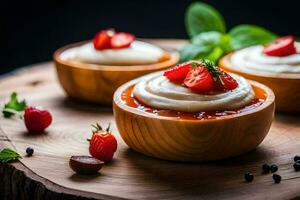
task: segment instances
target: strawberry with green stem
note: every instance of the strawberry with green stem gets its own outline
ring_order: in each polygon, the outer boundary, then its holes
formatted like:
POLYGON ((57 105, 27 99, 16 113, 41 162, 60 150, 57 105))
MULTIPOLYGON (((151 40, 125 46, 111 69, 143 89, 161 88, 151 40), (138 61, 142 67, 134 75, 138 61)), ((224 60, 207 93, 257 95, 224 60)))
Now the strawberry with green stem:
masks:
POLYGON ((117 141, 113 134, 111 133, 110 128, 110 123, 108 126, 104 131, 101 126, 97 123, 96 125, 92 125, 94 128, 92 138, 87 140, 90 142, 89 151, 92 156, 102 161, 107 162, 111 161, 115 152, 117 149, 117 141))

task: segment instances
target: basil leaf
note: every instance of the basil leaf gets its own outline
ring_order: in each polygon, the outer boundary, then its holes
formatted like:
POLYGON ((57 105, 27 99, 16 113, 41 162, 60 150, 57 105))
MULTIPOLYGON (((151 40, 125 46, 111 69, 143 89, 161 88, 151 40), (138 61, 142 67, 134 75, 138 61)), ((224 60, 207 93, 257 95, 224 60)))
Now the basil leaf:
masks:
POLYGON ((200 33, 210 31, 217 31, 223 33, 227 32, 226 31, 226 26, 223 18, 221 14, 215 9, 211 6, 207 4, 200 2, 195 2, 197 3, 193 3, 188 7, 185 18, 185 23, 187 31, 189 36, 192 37, 200 33))
POLYGON ((17 95, 18 94, 14 92, 11 94, 10 101, 5 104, 4 106, 4 110, 2 111, 5 118, 11 117, 13 114, 12 112, 8 112, 8 110, 18 111, 16 112, 24 111, 27 105, 25 101, 26 100, 19 101, 17 95))
POLYGON ((196 44, 188 44, 179 51, 180 53, 180 62, 183 62, 191 60, 198 59, 198 58, 203 56, 208 55, 211 50, 211 47, 207 46, 200 46, 196 44))
POLYGON ((270 42, 274 40, 278 37, 277 35, 261 27, 255 25, 251 25, 246 24, 237 26, 230 30, 229 34, 232 38, 231 45, 234 50, 254 45, 263 44, 269 43, 270 42))
POLYGON ((230 36, 226 34, 218 33, 220 32, 210 31, 212 32, 207 32, 201 33, 194 37, 193 37, 191 41, 193 43, 186 46, 180 51, 181 59, 182 62, 194 59, 195 60, 204 59, 208 59, 216 63, 220 58, 222 56, 231 50, 230 43, 230 36))
POLYGON ((230 51, 231 50, 230 41, 231 39, 229 35, 214 31, 209 31, 211 32, 207 32, 201 33, 192 38, 191 42, 200 46, 209 46, 214 47, 218 46, 219 47, 226 53, 230 51))
POLYGON ((6 163, 17 160, 21 158, 22 158, 18 153, 8 148, 4 148, 1 152, 0 150, 0 163, 6 163))
POLYGON ((211 61, 212 61, 215 65, 218 61, 225 53, 223 49, 219 47, 215 47, 210 53, 209 55, 204 58, 207 59, 211 61))

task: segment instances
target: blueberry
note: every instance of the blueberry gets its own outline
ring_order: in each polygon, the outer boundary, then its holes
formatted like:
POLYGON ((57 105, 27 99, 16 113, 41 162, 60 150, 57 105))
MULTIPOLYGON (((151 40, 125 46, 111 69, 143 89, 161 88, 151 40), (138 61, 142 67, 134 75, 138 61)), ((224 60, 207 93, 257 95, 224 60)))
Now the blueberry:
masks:
POLYGON ((27 147, 26 150, 27 156, 29 156, 29 157, 33 155, 34 151, 34 149, 30 147, 27 147))
POLYGON ((300 156, 296 155, 294 158, 294 160, 295 162, 300 161, 300 156))
POLYGON ((244 177, 247 182, 252 182, 254 178, 254 175, 249 172, 245 173, 244 177))
POLYGON ((263 164, 262 167, 263 173, 266 174, 270 172, 270 166, 267 164, 263 164))
POLYGON ((277 174, 273 174, 273 179, 275 184, 276 182, 276 184, 281 182, 281 176, 277 174))
POLYGON ((295 170, 296 171, 300 171, 300 161, 296 161, 298 162, 295 162, 293 166, 295 170))
POLYGON ((273 164, 273 165, 270 166, 270 169, 272 173, 276 172, 278 170, 278 166, 273 164))

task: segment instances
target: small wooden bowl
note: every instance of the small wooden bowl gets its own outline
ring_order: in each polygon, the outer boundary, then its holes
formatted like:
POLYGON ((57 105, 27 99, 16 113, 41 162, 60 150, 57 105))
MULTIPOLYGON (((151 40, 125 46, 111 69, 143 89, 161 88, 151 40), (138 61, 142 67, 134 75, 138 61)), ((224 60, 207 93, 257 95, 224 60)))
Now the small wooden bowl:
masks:
POLYGON ((82 45, 87 42, 80 42, 63 47, 57 50, 54 54, 54 60, 56 67, 59 80, 63 88, 70 97, 81 100, 104 104, 111 104, 114 91, 121 85, 128 81, 148 73, 164 69, 176 64, 179 60, 179 54, 174 51, 168 51, 164 49, 168 53, 168 58, 159 62, 154 64, 122 66, 113 66, 92 64, 88 64, 63 60, 60 57, 61 53, 70 48, 82 45))
POLYGON ((300 74, 281 74, 275 75, 270 73, 264 72, 251 73, 237 70, 232 67, 230 60, 232 53, 225 56, 220 60, 219 65, 222 68, 227 71, 238 74, 248 79, 257 81, 264 84, 269 87, 273 90, 276 97, 276 111, 294 113, 300 112, 300 74))
POLYGON ((274 102, 275 98, 271 89, 259 83, 251 81, 250 82, 258 98, 266 99, 264 103, 254 109, 234 115, 215 119, 197 120, 189 120, 160 116, 145 112, 127 105, 122 101, 121 96, 124 91, 131 86, 135 85, 140 79, 136 79, 125 84, 118 88, 114 95, 113 106, 115 120, 119 131, 123 139, 127 145, 136 151, 152 157, 176 161, 197 161, 218 160, 240 155, 253 149, 261 143, 267 134, 271 125, 274 114, 274 102))

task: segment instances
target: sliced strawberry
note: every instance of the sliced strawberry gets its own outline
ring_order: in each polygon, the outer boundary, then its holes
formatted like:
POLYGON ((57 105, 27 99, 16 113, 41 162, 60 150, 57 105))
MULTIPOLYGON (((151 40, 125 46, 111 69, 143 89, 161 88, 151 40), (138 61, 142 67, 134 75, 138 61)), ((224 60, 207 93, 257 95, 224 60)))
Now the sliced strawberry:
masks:
POLYGON ((184 81, 184 84, 189 88, 194 91, 202 93, 208 92, 213 90, 214 88, 214 80, 212 74, 203 66, 199 66, 197 67, 192 67, 190 71, 188 73, 184 81))
POLYGON ((274 41, 266 46, 265 47, 263 51, 263 53, 269 56, 286 56, 294 54, 296 54, 296 49, 294 44, 295 40, 293 36, 285 36, 280 38, 279 38, 274 41))
POLYGON ((120 33, 116 33, 111 39, 111 47, 114 49, 126 48, 129 47, 134 40, 135 38, 136 37, 132 34, 124 32, 118 32, 120 33))
POLYGON ((220 70, 220 73, 219 77, 221 84, 222 91, 223 90, 232 90, 238 87, 238 83, 237 82, 234 78, 224 71, 222 70, 220 70))
POLYGON ((94 46, 95 49, 100 50, 108 49, 112 48, 111 45, 111 40, 113 35, 115 34, 113 30, 103 30, 105 31, 101 31, 95 35, 93 42, 94 46))
POLYGON ((186 77, 191 68, 191 63, 184 63, 175 66, 165 71, 163 75, 169 79, 169 80, 173 82, 177 82, 182 83, 186 77))

